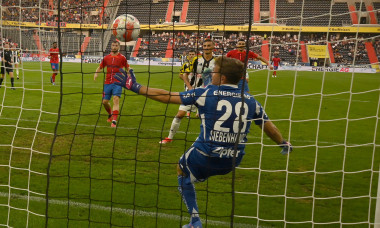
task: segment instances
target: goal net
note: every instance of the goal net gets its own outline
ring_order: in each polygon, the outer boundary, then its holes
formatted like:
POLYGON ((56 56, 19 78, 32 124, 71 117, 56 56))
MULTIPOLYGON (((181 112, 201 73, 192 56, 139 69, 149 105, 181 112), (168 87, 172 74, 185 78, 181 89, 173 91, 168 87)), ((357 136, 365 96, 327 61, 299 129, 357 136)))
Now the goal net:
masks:
POLYGON ((280 148, 267 137, 260 128, 252 125, 242 163, 232 172, 223 176, 214 176, 204 182, 195 184, 200 217, 204 227, 376 227, 378 208, 379 153, 380 79, 378 71, 380 47, 379 14, 380 5, 375 1, 239 0, 108 0, 100 1, 2 0, 0 7, 0 46, 1 58, 5 60, 8 50, 19 54, 18 64, 6 67, 0 91, 0 227, 180 227, 189 223, 189 215, 178 191, 176 167, 179 159, 197 138, 201 122, 194 112, 183 119, 172 143, 160 144, 161 140, 167 137, 173 119, 178 111, 177 105, 159 103, 127 91, 121 93, 116 128, 112 127, 102 103, 105 69, 95 81, 94 74, 101 60, 110 53, 111 43, 115 38, 111 35, 112 21, 121 14, 130 14, 139 19, 141 26, 140 39, 130 43, 121 43, 121 53, 126 56, 140 84, 171 91, 184 91, 183 82, 178 78, 181 62, 190 49, 202 54, 202 41, 208 37, 215 42, 214 56, 224 55, 235 47, 239 39, 246 40, 247 48, 272 63, 274 55, 281 59, 279 69, 271 70, 262 60, 247 59, 248 84, 250 92, 262 104, 271 120, 294 147, 294 151, 288 156, 280 155, 280 148), (52 71, 49 52, 55 41, 59 50, 59 72, 52 71), (13 70, 13 81, 9 69, 13 70))

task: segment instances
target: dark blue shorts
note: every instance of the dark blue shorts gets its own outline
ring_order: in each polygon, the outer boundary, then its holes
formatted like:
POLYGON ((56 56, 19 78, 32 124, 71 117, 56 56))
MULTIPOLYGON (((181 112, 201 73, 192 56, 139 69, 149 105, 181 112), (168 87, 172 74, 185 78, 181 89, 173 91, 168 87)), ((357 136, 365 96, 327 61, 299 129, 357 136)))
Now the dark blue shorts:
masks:
POLYGON ((278 70, 278 66, 273 66, 274 70, 278 70))
MULTIPOLYGON (((248 82, 246 81, 244 86, 244 90, 245 92, 249 92, 248 82)), ((243 84, 244 79, 241 79, 238 84, 238 88, 241 89, 243 84)))
MULTIPOLYGON (((179 163, 181 170, 187 175, 185 176, 190 176, 191 182, 200 182, 205 181, 208 177, 218 175, 223 175, 227 174, 232 171, 233 167, 233 158, 228 158, 210 157, 206 155, 202 154, 204 152, 199 152, 199 150, 192 146, 187 150, 185 154, 180 157, 179 163)), ((240 155, 236 157, 235 168, 239 165, 244 155, 240 155)))
POLYGON ((51 63, 51 66, 52 70, 58 70, 59 68, 59 64, 57 63, 51 63))
POLYGON ((122 91, 122 87, 115 84, 105 84, 104 86, 103 95, 103 99, 106 100, 110 100, 112 96, 116 96, 121 97, 122 91))

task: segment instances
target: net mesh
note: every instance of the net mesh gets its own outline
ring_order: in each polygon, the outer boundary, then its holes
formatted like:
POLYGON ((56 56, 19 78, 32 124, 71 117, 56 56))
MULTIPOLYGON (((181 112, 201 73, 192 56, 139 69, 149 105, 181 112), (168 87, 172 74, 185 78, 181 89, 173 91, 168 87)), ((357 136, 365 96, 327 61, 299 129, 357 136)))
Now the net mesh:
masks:
POLYGON ((194 115, 183 119, 173 143, 164 145, 157 143, 167 136, 173 118, 178 110, 176 105, 161 104, 124 90, 120 100, 120 113, 116 128, 111 128, 107 120, 108 115, 102 106, 104 72, 94 81, 93 75, 100 61, 110 50, 111 35, 110 24, 116 16, 127 13, 138 17, 143 28, 139 40, 131 45, 122 45, 122 53, 128 57, 141 84, 173 91, 183 91, 183 83, 177 77, 181 55, 190 49, 201 51, 201 41, 209 37, 216 42, 215 55, 222 55, 233 49, 239 37, 245 39, 250 49, 269 60, 277 52, 283 62, 276 76, 258 61, 247 61, 250 91, 263 106, 271 119, 295 148, 290 156, 281 156, 278 147, 258 128, 252 125, 243 162, 232 174, 214 177, 203 183, 195 184, 203 227, 300 227, 339 226, 370 227, 374 226, 379 162, 379 136, 378 132, 380 79, 377 74, 362 73, 378 65, 379 35, 371 26, 358 24, 352 27, 353 21, 366 19, 370 22, 380 7, 377 3, 358 1, 358 5, 345 2, 296 0, 258 1, 147 1, 119 0, 86 2, 85 1, 1 1, 1 48, 6 40, 16 44, 23 60, 19 64, 19 80, 15 79, 15 90, 11 89, 10 76, 6 74, 0 90, 0 226, 13 227, 71 227, 94 226, 135 227, 178 227, 188 223, 187 211, 177 190, 176 166, 178 159, 195 140, 199 132, 199 119, 194 115), (52 72, 47 54, 53 42, 57 42, 60 50, 60 67, 54 87, 50 81, 52 72), (311 47, 330 58, 308 59, 314 53, 311 47), (314 68, 307 66, 310 62, 318 64, 314 68), (155 66, 155 62, 171 66, 155 66), (90 24, 94 29, 86 29, 90 24))

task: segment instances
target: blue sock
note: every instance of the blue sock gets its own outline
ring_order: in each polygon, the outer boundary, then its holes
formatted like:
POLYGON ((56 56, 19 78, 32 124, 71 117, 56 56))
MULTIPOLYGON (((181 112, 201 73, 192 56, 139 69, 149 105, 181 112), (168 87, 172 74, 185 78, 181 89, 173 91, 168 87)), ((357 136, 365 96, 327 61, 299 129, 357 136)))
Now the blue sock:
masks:
POLYGON ((182 196, 183 200, 187 207, 189 213, 191 217, 191 222, 192 224, 200 220, 199 216, 199 212, 196 200, 196 197, 194 185, 191 182, 190 177, 178 176, 178 185, 179 183, 178 189, 180 193, 182 196))

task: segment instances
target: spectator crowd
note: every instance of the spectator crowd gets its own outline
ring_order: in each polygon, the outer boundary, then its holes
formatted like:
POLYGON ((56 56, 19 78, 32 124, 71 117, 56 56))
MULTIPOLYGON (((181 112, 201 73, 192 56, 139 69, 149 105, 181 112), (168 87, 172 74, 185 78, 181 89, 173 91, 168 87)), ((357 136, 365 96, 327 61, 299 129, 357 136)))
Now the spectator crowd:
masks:
MULTIPOLYGON (((3 10, 2 15, 2 20, 29 22, 58 22, 58 1, 50 0, 25 0, 21 1, 17 0, 8 0, 2 2, 2 6, 3 10)), ((68 23, 85 23, 92 24, 109 23, 109 17, 105 14, 102 22, 100 18, 103 8, 104 1, 98 0, 83 0, 79 1, 73 0, 62 0, 60 10, 60 21, 68 23)))
MULTIPOLYGON (((371 38, 374 34, 369 34, 365 36, 355 37, 357 35, 340 33, 330 34, 328 39, 325 33, 302 33, 299 39, 299 33, 277 33, 270 35, 263 33, 258 34, 251 34, 249 38, 249 45, 251 50, 260 55, 262 55, 263 40, 269 42, 270 53, 278 53, 283 62, 293 65, 297 63, 302 63, 302 51, 300 43, 302 41, 307 45, 324 45, 331 43, 332 50, 334 54, 335 63, 347 65, 351 65, 355 60, 355 64, 369 64, 365 42, 370 41, 373 43, 376 53, 380 56, 380 40, 371 38)), ((229 51, 235 48, 238 39, 243 39, 247 40, 247 36, 234 33, 225 34, 221 33, 199 32, 188 33, 182 32, 165 32, 161 33, 154 33, 150 35, 143 35, 141 45, 138 53, 138 57, 165 57, 166 50, 169 40, 173 46, 174 57, 180 58, 183 54, 183 52, 192 49, 201 52, 202 48, 202 41, 206 38, 212 38, 215 43, 214 55, 220 55, 225 54, 229 51)))

